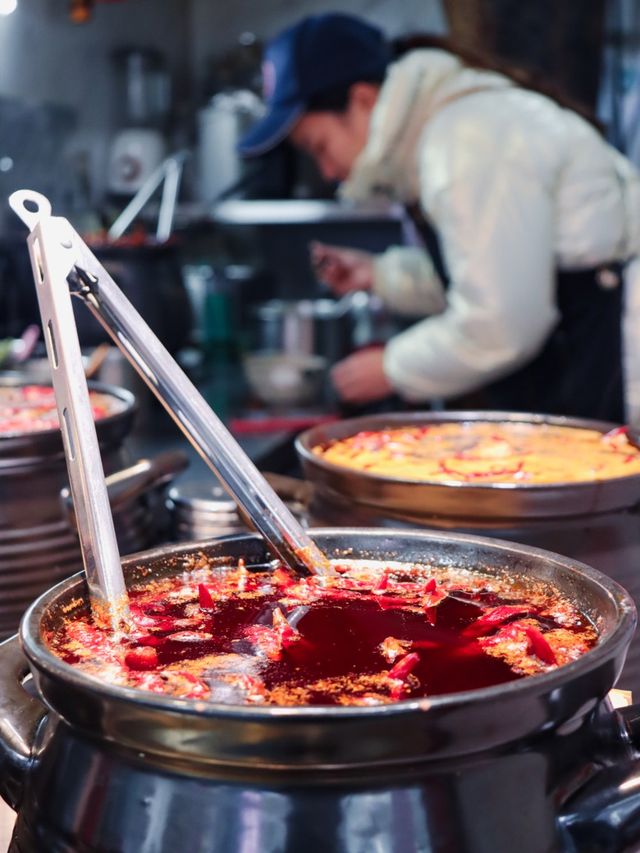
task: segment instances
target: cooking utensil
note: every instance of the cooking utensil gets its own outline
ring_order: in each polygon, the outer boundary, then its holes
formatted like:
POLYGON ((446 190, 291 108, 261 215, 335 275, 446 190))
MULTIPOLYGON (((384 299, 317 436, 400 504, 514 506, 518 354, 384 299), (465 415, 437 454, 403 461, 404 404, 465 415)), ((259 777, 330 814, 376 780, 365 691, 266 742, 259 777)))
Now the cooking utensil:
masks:
POLYGON ((171 234, 176 204, 184 163, 189 154, 186 149, 175 153, 166 158, 142 185, 133 198, 120 214, 114 222, 108 232, 109 239, 116 240, 122 236, 161 184, 163 185, 156 232, 156 240, 160 243, 166 242, 171 234))
POLYGON ((98 373, 101 367, 110 353, 111 347, 109 344, 105 343, 97 346, 90 354, 84 366, 85 378, 90 379, 98 373))
MULTIPOLYGON (((290 853, 352 853, 359 851, 498 853, 589 850, 593 853, 620 853, 637 836, 638 708, 614 714, 604 700, 620 670, 636 620, 630 596, 608 578, 577 562, 544 551, 482 538, 411 531, 315 530, 317 541, 329 556, 448 566, 552 583, 598 626, 600 641, 592 651, 551 672, 494 687, 370 707, 271 707, 186 701, 100 682, 67 665, 49 651, 45 636, 65 617, 84 607, 85 587, 81 577, 69 579, 39 599, 23 620, 20 638, 0 646, 0 790, 7 801, 21 806, 13 845, 23 853, 57 850, 79 853, 196 850, 224 853, 248 850, 290 853), (34 676, 31 694, 22 684, 29 666, 34 676), (86 796, 95 780, 100 782, 97 796, 86 796)), ((129 583, 180 573, 186 558, 203 554, 218 563, 263 563, 267 557, 265 542, 254 535, 203 545, 162 548, 123 562, 129 583)))
POLYGON ((93 416, 66 276, 73 258, 72 245, 66 221, 52 219, 48 201, 42 197, 35 199, 19 191, 11 196, 11 204, 31 230, 27 240, 49 360, 52 368, 52 378, 70 483, 77 518, 81 551, 96 620, 108 623, 115 632, 128 621, 128 597, 124 581, 93 416))
POLYGON ((60 261, 54 271, 60 281, 69 277, 76 294, 82 298, 125 354, 205 461, 213 470, 283 562, 295 569, 320 573, 332 571, 328 561, 258 471, 177 364, 137 313, 79 236, 65 219, 51 217, 51 207, 46 197, 25 190, 12 194, 10 201, 12 207, 36 235, 29 239, 34 246, 34 273, 39 277, 44 236, 48 237, 55 259, 60 261))

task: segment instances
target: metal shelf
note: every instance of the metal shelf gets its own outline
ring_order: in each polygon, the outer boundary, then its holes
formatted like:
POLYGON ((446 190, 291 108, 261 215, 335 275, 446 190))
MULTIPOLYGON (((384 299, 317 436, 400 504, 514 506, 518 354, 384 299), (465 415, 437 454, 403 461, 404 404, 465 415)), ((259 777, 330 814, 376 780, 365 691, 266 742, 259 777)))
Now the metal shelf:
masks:
POLYGON ((209 218, 218 224, 237 225, 302 225, 318 223, 361 222, 373 221, 386 222, 401 221, 403 214, 402 206, 386 203, 374 203, 363 205, 351 205, 334 201, 316 200, 230 200, 219 204, 209 212, 209 218))

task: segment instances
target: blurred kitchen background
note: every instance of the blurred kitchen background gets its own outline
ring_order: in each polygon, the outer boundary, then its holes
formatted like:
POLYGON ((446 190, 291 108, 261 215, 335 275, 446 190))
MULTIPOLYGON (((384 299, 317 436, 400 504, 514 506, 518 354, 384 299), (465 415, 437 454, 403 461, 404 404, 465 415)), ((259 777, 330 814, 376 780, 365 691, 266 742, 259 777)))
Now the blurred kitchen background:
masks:
MULTIPOLYGON (((312 238, 379 251, 394 243, 418 239, 402 210, 391 207, 350 208, 339 205, 310 163, 287 146, 245 165, 235 154, 234 141, 261 111, 260 46, 282 27, 311 12, 334 10, 337 4, 318 0, 237 0, 232 4, 199 0, 0 0, 0 339, 15 337, 38 318, 23 230, 4 200, 14 189, 28 187, 49 195, 56 212, 69 218, 169 348, 179 357, 222 417, 234 421, 238 431, 265 430, 267 421, 331 413, 335 407, 325 375, 328 367, 351 350, 385 341, 401 323, 366 293, 336 302, 313 277, 308 264, 308 243, 312 238), (138 191, 156 185, 157 189, 121 235, 107 232, 138 191), (160 212, 162 177, 180 178, 175 205, 169 191, 160 212), (166 232, 156 231, 161 211, 166 232)), ((611 140, 640 164, 640 4, 635 0, 407 0, 349 0, 338 8, 367 17, 393 37, 416 32, 452 33, 458 40, 544 73, 598 113, 611 140)), ((82 344, 90 354, 105 339, 102 331, 80 306, 77 315, 82 344)), ((116 353, 109 353, 100 376, 116 384, 137 385, 116 353)))

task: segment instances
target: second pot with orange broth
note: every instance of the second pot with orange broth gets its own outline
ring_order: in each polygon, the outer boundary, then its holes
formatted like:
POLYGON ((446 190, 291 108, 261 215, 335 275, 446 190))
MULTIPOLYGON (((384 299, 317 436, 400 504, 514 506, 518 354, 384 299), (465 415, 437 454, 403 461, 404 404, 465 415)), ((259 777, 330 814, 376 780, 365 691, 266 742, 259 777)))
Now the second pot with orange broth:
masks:
MULTIPOLYGON (((346 522, 360 526, 423 528, 488 535, 551 550, 588 563, 621 583, 640 602, 640 451, 626 439, 626 433, 611 423, 519 413, 469 411, 392 414, 351 419, 315 427, 300 435, 295 445, 306 477, 313 485, 310 512, 313 523, 338 525, 346 522)), ((633 640, 620 685, 640 696, 640 637, 633 640)))

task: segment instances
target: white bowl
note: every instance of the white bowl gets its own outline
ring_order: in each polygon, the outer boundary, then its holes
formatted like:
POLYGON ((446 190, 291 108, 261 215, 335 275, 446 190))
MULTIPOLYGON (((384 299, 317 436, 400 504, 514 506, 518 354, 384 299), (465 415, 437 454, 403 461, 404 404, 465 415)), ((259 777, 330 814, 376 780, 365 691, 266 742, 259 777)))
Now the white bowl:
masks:
POLYGON ((265 404, 277 406, 290 405, 301 405, 319 402, 322 395, 328 360, 321 356, 312 355, 266 352, 259 351, 245 355, 243 361, 245 376, 254 395, 265 404))

